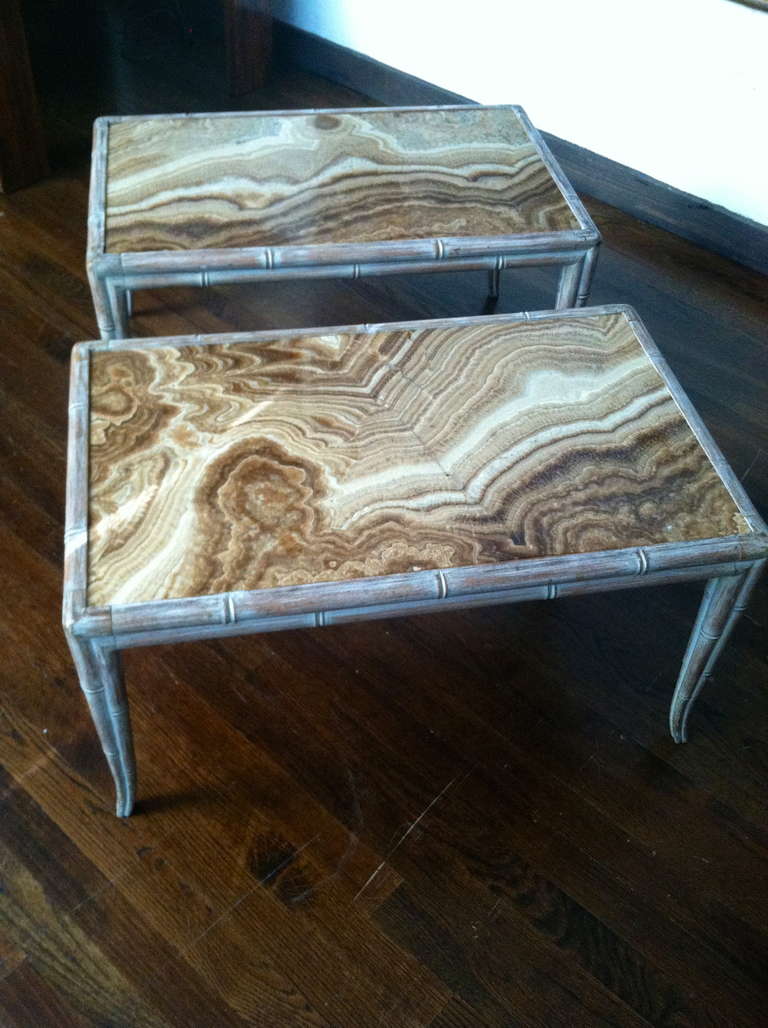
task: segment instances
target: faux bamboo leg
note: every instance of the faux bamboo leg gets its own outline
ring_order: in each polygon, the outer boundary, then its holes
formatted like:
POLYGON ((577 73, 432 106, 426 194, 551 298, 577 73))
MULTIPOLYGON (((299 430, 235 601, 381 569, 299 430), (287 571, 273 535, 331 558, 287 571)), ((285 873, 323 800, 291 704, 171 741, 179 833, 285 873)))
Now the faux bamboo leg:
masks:
POLYGON ((119 339, 126 338, 128 334, 128 304, 126 295, 127 290, 121 286, 116 285, 113 281, 107 280, 107 290, 114 328, 113 337, 119 339))
POLYGON ((577 296, 576 306, 580 307, 585 305, 588 300, 595 267, 598 254, 599 244, 595 244, 585 255, 582 262, 582 267, 577 296))
POLYGON ((718 657, 740 615, 747 605, 749 596, 762 568, 762 561, 740 575, 710 579, 707 583, 697 619, 692 632, 671 703, 669 720, 671 734, 676 742, 685 742, 687 738, 687 722, 694 702, 703 685, 711 676, 718 657))
POLYGON ((113 338, 115 330, 113 310, 105 280, 89 272, 89 279, 95 313, 101 339, 107 341, 113 338))
POLYGON ((578 290, 582 271, 582 259, 571 263, 563 265, 560 275, 559 280, 555 309, 559 310, 572 308, 576 306, 578 290))
POLYGON ((70 634, 68 640, 78 674, 81 688, 86 698, 115 785, 116 797, 116 813, 118 817, 128 817, 132 811, 135 793, 135 764, 127 699, 123 683, 118 651, 92 640, 75 637, 70 634))

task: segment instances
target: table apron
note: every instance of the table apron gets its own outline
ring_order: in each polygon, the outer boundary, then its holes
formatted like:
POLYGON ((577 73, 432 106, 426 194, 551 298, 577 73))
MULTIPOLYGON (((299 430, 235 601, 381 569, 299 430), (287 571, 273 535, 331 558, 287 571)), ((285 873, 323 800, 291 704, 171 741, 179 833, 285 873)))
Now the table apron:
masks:
POLYGON ((322 279, 375 277, 389 275, 460 271, 500 271, 515 267, 579 264, 593 248, 589 247, 581 250, 556 250, 549 252, 490 255, 484 256, 448 257, 437 260, 432 259, 367 262, 263 268, 222 268, 161 272, 112 272, 105 276, 108 281, 122 289, 135 290, 188 286, 203 287, 248 282, 318 278, 322 279))
POLYGON ((436 599, 412 600, 313 612, 252 618, 221 623, 111 634, 99 638, 105 645, 122 649, 292 629, 321 627, 352 622, 443 611, 548 599, 705 579, 737 576, 759 562, 749 561, 663 570, 635 576, 626 575, 560 583, 553 581, 543 584, 488 592, 451 595, 436 599))

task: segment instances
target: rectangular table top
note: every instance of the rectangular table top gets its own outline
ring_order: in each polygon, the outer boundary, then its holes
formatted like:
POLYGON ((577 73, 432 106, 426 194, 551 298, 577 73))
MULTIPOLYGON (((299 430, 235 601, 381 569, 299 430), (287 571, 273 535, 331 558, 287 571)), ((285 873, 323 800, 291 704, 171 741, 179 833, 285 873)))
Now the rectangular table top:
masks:
POLYGON ((617 307, 563 313, 214 337, 90 344, 90 393, 75 402, 89 403, 88 605, 122 604, 515 561, 732 536, 751 531, 738 505, 697 438, 698 429, 678 403, 681 392, 638 331, 630 309, 617 307))
POLYGON ((104 249, 107 253, 386 243, 443 238, 479 238, 595 230, 520 107, 462 107, 371 109, 139 117, 108 119, 103 153, 93 157, 106 162, 104 203, 104 249))

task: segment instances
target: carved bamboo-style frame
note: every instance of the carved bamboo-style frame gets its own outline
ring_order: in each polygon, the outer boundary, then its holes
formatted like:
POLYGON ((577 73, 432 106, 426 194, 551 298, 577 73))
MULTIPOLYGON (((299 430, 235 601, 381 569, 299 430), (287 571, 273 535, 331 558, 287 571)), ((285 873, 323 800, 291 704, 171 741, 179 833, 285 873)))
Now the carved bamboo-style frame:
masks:
POLYGON ((768 556, 768 529, 633 309, 620 304, 578 310, 313 329, 80 343, 72 351, 66 513, 63 621, 79 677, 116 784, 118 816, 132 812, 135 776, 127 705, 120 675, 119 649, 323 625, 418 613, 558 597, 706 578, 705 595, 672 700, 669 725, 675 741, 685 741, 689 711, 738 617, 768 556), (261 341, 331 332, 373 333, 387 330, 438 328, 493 322, 501 325, 520 321, 624 313, 750 530, 733 536, 464 567, 455 567, 384 576, 99 607, 88 606, 89 369, 91 353, 98 351, 261 341))
POLYGON ((540 157, 579 225, 579 229, 488 237, 447 237, 363 243, 329 243, 310 245, 110 253, 106 249, 106 196, 109 125, 123 121, 177 118, 342 114, 400 111, 461 110, 462 104, 431 107, 316 109, 198 114, 100 117, 94 123, 88 223, 87 268, 101 339, 125 338, 131 311, 131 296, 134 290, 307 278, 349 278, 423 272, 486 270, 489 276, 489 295, 498 297, 501 271, 518 266, 556 265, 561 268, 555 302, 556 310, 583 306, 588 297, 600 241, 599 232, 541 136, 519 105, 498 105, 490 109, 507 109, 516 111, 540 157))

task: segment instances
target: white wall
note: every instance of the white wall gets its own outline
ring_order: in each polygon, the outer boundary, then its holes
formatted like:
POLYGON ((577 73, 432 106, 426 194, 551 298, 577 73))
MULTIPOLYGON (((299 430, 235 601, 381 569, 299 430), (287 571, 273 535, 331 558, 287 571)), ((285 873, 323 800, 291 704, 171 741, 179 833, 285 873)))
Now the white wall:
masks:
POLYGON ((472 3, 449 0, 273 0, 274 14, 287 22, 482 103, 522 103, 538 127, 731 210, 768 225, 768 14, 725 0, 476 0, 472 3))

